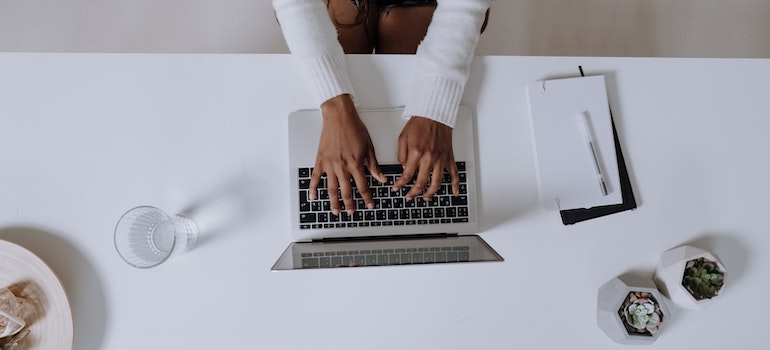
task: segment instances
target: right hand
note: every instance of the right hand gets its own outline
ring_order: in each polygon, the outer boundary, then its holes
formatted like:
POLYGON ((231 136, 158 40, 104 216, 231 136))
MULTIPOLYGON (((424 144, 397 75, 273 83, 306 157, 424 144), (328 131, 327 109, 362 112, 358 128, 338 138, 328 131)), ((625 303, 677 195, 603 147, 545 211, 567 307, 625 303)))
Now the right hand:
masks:
POLYGON ((388 180, 379 169, 373 145, 365 125, 361 120, 349 94, 343 94, 328 100, 321 105, 323 120, 323 125, 314 169, 311 175, 309 191, 309 198, 314 201, 317 196, 317 190, 322 174, 326 173, 327 188, 329 192, 330 206, 334 215, 339 215, 340 209, 338 190, 348 213, 352 214, 356 209, 350 178, 353 178, 357 189, 368 208, 373 209, 374 203, 365 173, 366 166, 374 178, 383 183, 388 180))

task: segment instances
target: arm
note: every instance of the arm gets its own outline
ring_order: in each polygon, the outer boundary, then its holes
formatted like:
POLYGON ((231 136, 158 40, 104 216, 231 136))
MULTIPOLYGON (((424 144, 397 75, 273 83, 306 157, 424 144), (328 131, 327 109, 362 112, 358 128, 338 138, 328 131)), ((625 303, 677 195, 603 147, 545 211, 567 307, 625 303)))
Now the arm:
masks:
MULTIPOLYGON (((374 204, 365 175, 365 167, 369 168, 371 174, 379 181, 385 182, 386 178, 379 170, 371 139, 365 126, 359 117, 352 101, 353 91, 345 64, 344 52, 337 39, 337 34, 322 0, 273 0, 273 4, 286 41, 293 55, 301 64, 309 78, 323 115, 323 125, 315 164, 310 183, 309 198, 314 201, 322 173, 326 173, 329 193, 333 194, 339 191, 346 209, 351 214, 355 208, 353 192, 349 179, 353 178, 360 194, 368 207, 373 208, 374 204)), ((339 196, 330 195, 330 203, 333 214, 337 215, 340 211, 339 196)))
POLYGON ((438 192, 444 168, 448 171, 452 180, 452 189, 455 196, 459 191, 459 180, 452 150, 452 131, 464 88, 468 78, 471 64, 486 12, 489 6, 489 0, 439 0, 437 7, 425 38, 417 51, 417 72, 412 85, 410 97, 403 116, 411 118, 403 130, 399 138, 399 160, 405 168, 399 179, 394 185, 394 191, 402 188, 417 174, 415 184, 406 195, 409 200, 425 190, 424 197, 429 198, 438 192), (427 183, 432 177, 431 186, 426 190, 427 183))
POLYGON ((471 62, 475 54, 475 49, 489 4, 489 0, 439 0, 437 7, 425 38, 419 47, 416 56, 417 74, 412 83, 410 97, 403 115, 408 116, 423 116, 453 127, 460 102, 469 74, 471 62))
POLYGON ((344 94, 353 94, 353 90, 345 63, 345 58, 343 50, 337 39, 337 33, 329 17, 323 0, 273 0, 273 5, 286 42, 292 54, 303 68, 311 84, 311 89, 315 95, 319 105, 334 97, 344 94))

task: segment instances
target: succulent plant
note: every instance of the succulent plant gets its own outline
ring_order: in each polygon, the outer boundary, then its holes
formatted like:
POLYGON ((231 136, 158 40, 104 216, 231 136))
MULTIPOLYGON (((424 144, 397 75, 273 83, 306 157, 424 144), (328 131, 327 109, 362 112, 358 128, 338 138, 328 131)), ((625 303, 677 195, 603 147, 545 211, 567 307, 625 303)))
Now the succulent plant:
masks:
POLYGON ((699 258, 687 262, 681 283, 696 300, 710 299, 717 295, 724 283, 724 273, 721 271, 716 263, 704 258, 699 258))
POLYGON ((661 318, 659 312, 656 308, 655 302, 651 299, 645 298, 639 298, 627 305, 624 313, 626 322, 634 328, 640 331, 648 331, 651 335, 656 332, 661 321, 661 318))

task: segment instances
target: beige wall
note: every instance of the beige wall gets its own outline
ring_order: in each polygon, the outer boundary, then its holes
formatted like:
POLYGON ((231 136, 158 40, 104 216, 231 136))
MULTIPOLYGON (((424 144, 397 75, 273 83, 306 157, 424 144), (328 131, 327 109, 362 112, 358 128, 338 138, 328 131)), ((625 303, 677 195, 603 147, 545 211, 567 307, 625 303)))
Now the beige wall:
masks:
MULTIPOLYGON (((770 57, 770 0, 494 0, 490 23, 478 46, 478 54, 507 55, 663 56, 678 57, 770 57)), ((113 52, 283 53, 287 51, 272 11, 270 0, 0 0, 0 51, 113 52)))

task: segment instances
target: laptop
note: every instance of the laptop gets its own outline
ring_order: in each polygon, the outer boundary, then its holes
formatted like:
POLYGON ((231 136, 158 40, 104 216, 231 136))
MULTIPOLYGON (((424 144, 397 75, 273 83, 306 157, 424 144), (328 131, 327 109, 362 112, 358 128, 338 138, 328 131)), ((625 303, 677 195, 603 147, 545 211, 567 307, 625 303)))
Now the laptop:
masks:
POLYGON ((375 209, 367 209, 358 193, 354 189, 355 214, 351 215, 343 209, 339 216, 331 215, 328 199, 330 195, 326 189, 324 175, 319 186, 316 200, 308 202, 308 188, 322 128, 321 110, 301 110, 289 114, 289 157, 291 192, 291 235, 294 242, 289 245, 273 266, 271 270, 292 270, 349 267, 437 264, 494 261, 504 261, 478 234, 477 173, 475 132, 472 109, 461 105, 453 133, 453 147, 460 177, 460 196, 453 196, 448 174, 445 172, 440 192, 427 202, 420 195, 408 202, 404 196, 411 186, 407 186, 399 192, 392 192, 391 187, 403 169, 397 160, 397 139, 407 120, 402 117, 403 108, 359 110, 359 114, 369 131, 381 169, 389 179, 383 184, 369 176, 369 184, 375 204, 375 209))

